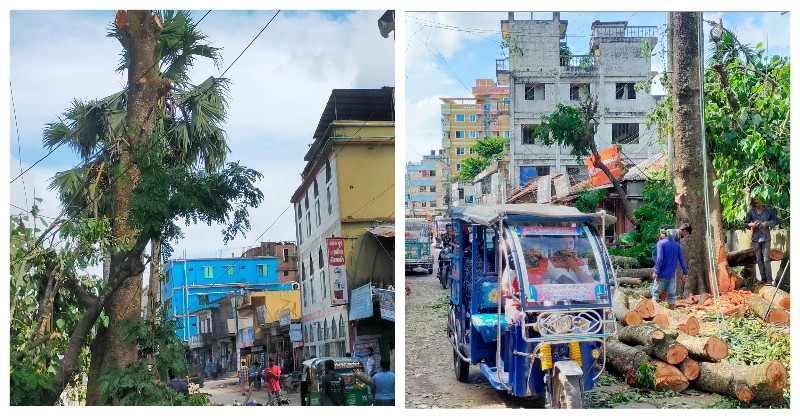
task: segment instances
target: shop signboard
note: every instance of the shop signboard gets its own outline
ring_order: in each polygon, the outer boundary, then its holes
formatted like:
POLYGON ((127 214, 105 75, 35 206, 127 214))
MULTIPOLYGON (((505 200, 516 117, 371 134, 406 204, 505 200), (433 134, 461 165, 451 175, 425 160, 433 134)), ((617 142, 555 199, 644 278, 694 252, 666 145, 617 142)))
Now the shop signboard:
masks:
POLYGON ((332 306, 343 305, 348 303, 348 292, 346 268, 346 262, 344 248, 344 238, 326 238, 328 252, 329 284, 331 291, 330 299, 332 306))

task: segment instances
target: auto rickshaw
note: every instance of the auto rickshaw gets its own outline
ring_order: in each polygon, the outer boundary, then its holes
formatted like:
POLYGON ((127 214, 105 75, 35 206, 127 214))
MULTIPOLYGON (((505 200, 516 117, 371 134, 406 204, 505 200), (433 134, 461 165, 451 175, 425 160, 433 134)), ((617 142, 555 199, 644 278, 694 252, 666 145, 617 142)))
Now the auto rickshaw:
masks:
POLYGON ((433 255, 431 245, 431 229, 430 222, 424 218, 405 218, 405 270, 408 272, 420 267, 426 269, 429 275, 433 273, 433 255))
POLYGON ((616 323, 611 304, 610 285, 616 283, 615 272, 603 240, 599 238, 594 224, 599 223, 602 231, 617 219, 603 212, 583 213, 572 207, 535 204, 462 206, 451 209, 452 239, 458 246, 452 257, 450 273, 450 306, 447 331, 453 350, 454 371, 458 381, 467 382, 470 364, 476 365, 494 388, 519 397, 544 396, 548 408, 581 408, 584 391, 590 391, 605 366, 604 340, 616 334, 616 323))
POLYGON ((321 382, 320 378, 324 373, 326 360, 333 360, 335 364, 335 372, 345 380, 345 397, 347 406, 362 406, 371 404, 368 386, 354 377, 354 371, 365 371, 360 359, 348 357, 320 357, 304 361, 303 366, 300 385, 300 398, 301 406, 322 406, 321 382))

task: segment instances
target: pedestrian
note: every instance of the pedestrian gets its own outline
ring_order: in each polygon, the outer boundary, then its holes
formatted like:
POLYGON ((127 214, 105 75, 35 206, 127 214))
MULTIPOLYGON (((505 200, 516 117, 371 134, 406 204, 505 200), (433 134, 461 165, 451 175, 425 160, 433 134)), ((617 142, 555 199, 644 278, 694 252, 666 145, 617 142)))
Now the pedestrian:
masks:
POLYGON ((368 376, 373 376, 377 373, 376 362, 374 351, 374 349, 371 345, 368 349, 368 355, 365 364, 365 371, 368 376))
POLYGON ((176 379, 174 373, 172 369, 168 369, 168 373, 167 371, 169 381, 167 382, 166 386, 171 388, 187 397, 189 396, 189 391, 188 384, 182 380, 176 379))
POLYGON ((260 373, 261 371, 260 362, 256 361, 251 366, 249 370, 249 377, 251 384, 255 390, 261 390, 261 382, 260 373))
POLYGON ((651 295, 654 300, 658 300, 659 292, 666 290, 669 307, 671 309, 675 309, 676 289, 676 279, 675 274, 678 262, 680 264, 683 274, 682 280, 685 282, 687 275, 687 269, 679 242, 666 236, 658 242, 656 247, 657 255, 656 265, 652 276, 654 280, 651 290, 651 295))
POLYGON ((745 222, 747 228, 752 230, 751 240, 761 279, 761 284, 773 284, 771 268, 770 247, 771 240, 770 228, 776 226, 778 222, 777 216, 772 208, 768 206, 764 206, 758 197, 751 198, 751 208, 746 215, 745 222))
POLYGON ((320 378, 321 390, 321 404, 324 406, 346 406, 345 387, 344 379, 335 372, 335 363, 332 359, 325 360, 325 374, 320 378))
POLYGON ((265 385, 268 392, 268 405, 281 405, 282 398, 281 397, 281 391, 280 380, 282 373, 281 368, 276 363, 274 359, 270 358, 268 367, 264 369, 263 375, 265 380, 265 385))
POLYGON ((249 375, 250 375, 248 367, 246 365, 246 361, 242 359, 241 365, 238 371, 239 385, 242 391, 242 395, 246 394, 249 388, 249 375))
POLYGON ((355 372, 355 377, 371 386, 375 401, 374 406, 395 406, 395 374, 390 371, 391 364, 389 359, 381 359, 380 362, 381 371, 370 377, 363 373, 359 372, 355 372))

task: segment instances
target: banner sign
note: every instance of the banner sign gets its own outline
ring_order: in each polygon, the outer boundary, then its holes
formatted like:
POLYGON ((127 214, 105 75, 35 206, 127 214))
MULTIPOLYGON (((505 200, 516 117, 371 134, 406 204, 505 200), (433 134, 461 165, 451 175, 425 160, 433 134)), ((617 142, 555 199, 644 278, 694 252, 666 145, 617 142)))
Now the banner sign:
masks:
POLYGON ((264 305, 258 305, 260 306, 256 306, 256 314, 257 322, 259 325, 263 325, 267 323, 266 320, 266 310, 264 305))
POLYGON ((348 303, 348 292, 345 255, 344 248, 344 238, 327 238, 329 278, 329 286, 332 291, 331 297, 331 306, 343 305, 348 303))
POLYGON ((280 311, 280 315, 279 324, 281 326, 288 326, 291 322, 291 312, 289 308, 287 308, 280 311))
POLYGON ((375 356, 376 366, 379 364, 381 355, 380 354, 380 349, 377 337, 370 339, 355 339, 353 346, 352 357, 357 358, 362 361, 365 366, 368 355, 368 348, 371 347, 373 348, 375 356))
POLYGON ((253 328, 240 329, 237 335, 238 348, 242 348, 251 347, 254 345, 255 333, 253 328))
POLYGON ((582 283, 578 284, 556 284, 534 285, 529 286, 529 291, 527 297, 529 301, 543 302, 548 301, 562 301, 566 300, 577 301, 588 301, 597 300, 598 296, 605 290, 603 285, 591 283, 582 283))
POLYGON ((366 285, 352 290, 352 299, 350 304, 349 319, 352 320, 367 318, 374 316, 373 315, 372 287, 370 283, 366 285))
MULTIPOLYGON (((619 178, 623 167, 622 166, 620 154, 617 145, 599 152, 600 158, 602 162, 610 171, 614 178, 619 178)), ((593 187, 597 187, 611 183, 611 182, 607 175, 600 169, 594 166, 594 157, 592 155, 586 159, 590 182, 593 187)))
POLYGON ((570 179, 565 175, 561 175, 563 176, 556 177, 553 181, 555 189, 555 194, 557 198, 563 197, 570 193, 571 188, 570 185, 570 179))
POLYGON ((380 308, 381 318, 387 320, 394 322, 395 320, 394 314, 395 306, 395 292, 393 291, 381 289, 377 289, 373 290, 378 294, 380 308))
POLYGON ((537 203, 542 203, 542 204, 550 202, 551 197, 551 178, 548 176, 543 177, 537 184, 537 203))
POLYGON ((302 330, 302 324, 297 323, 299 324, 290 324, 290 331, 289 329, 290 337, 290 341, 293 342, 301 342, 303 341, 302 330))
POLYGON ((582 227, 557 227, 535 226, 514 226, 513 229, 518 236, 571 236, 582 235, 582 227))

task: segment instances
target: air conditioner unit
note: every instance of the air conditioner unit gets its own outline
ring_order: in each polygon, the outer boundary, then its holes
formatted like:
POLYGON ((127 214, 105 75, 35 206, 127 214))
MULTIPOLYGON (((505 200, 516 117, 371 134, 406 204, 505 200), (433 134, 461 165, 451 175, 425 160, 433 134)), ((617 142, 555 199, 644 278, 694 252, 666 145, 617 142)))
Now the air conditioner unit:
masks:
POLYGON ((292 290, 299 290, 300 288, 300 284, 296 282, 292 282, 292 290))

